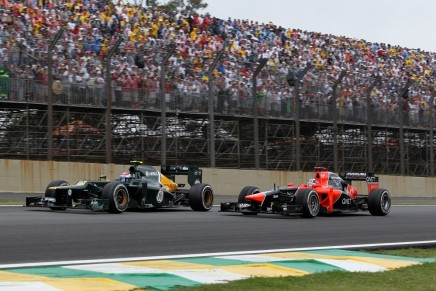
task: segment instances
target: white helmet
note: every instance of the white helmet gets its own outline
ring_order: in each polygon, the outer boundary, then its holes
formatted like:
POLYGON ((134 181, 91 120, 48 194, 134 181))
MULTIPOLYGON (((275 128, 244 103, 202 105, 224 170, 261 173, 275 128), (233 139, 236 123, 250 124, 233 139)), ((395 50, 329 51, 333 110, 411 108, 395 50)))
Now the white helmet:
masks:
POLYGON ((122 182, 126 182, 131 179, 132 179, 132 175, 131 174, 127 172, 122 172, 124 173, 121 173, 120 177, 120 181, 122 182))

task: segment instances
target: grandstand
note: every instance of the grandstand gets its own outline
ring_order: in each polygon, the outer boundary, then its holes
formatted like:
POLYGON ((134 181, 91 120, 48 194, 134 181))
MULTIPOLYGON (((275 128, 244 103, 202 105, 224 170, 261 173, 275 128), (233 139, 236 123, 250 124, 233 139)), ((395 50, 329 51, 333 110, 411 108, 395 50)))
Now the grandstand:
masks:
POLYGON ((12 1, 0 1, 0 158, 125 163, 132 159, 141 159, 150 164, 194 164, 205 167, 252 168, 310 171, 314 166, 322 164, 337 171, 365 171, 370 169, 378 173, 429 176, 434 176, 434 84, 436 68, 436 54, 431 52, 282 27, 273 24, 234 19, 219 19, 209 15, 185 15, 183 11, 168 11, 137 6, 123 2, 93 1, 44 1, 45 6, 34 1, 12 1))

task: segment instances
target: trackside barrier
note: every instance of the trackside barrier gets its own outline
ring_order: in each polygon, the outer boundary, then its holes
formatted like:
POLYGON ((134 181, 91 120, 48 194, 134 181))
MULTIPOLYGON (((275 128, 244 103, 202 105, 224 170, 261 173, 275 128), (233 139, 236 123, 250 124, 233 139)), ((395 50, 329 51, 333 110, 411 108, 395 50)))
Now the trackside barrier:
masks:
MULTIPOLYGON (((108 164, 100 163, 86 163, 12 160, 0 159, 0 193, 43 193, 48 183, 56 179, 62 179, 72 183, 85 180, 96 179, 104 175, 109 179, 118 178, 120 174, 128 169, 129 165, 108 164)), ((229 195, 236 197, 243 186, 251 183, 262 189, 272 189, 281 185, 305 183, 313 176, 313 172, 289 171, 249 170, 208 168, 203 168, 203 181, 211 185, 217 195, 229 195)), ((416 177, 379 175, 379 182, 382 188, 388 189, 393 197, 419 197, 436 198, 436 178, 428 177, 416 177)), ((366 181, 356 181, 352 183, 358 189, 366 189, 366 181)), ((376 184, 368 184, 368 190, 372 189, 376 184)))

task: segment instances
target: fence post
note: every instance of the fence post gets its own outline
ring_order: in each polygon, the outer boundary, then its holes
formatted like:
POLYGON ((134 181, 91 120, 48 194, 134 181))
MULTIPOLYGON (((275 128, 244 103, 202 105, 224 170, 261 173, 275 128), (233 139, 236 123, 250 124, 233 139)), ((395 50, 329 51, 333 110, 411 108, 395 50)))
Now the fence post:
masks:
POLYGON ((223 47, 218 53, 212 64, 209 68, 208 73, 208 92, 209 100, 208 98, 209 128, 209 147, 210 163, 210 167, 214 168, 216 166, 215 147, 215 141, 214 110, 213 86, 212 77, 213 79, 213 72, 224 53, 228 43, 227 39, 223 45, 223 47))
POLYGON ((257 107, 257 77, 260 72, 262 69, 266 64, 268 60, 269 59, 261 59, 259 64, 254 73, 253 72, 252 80, 253 86, 252 90, 253 100, 253 108, 252 106, 253 114, 253 120, 254 140, 254 144, 255 164, 255 168, 258 169, 260 168, 259 147, 259 135, 257 107))
POLYGON ((342 70, 338 78, 335 82, 332 87, 332 94, 333 102, 332 106, 334 106, 333 115, 333 128, 334 132, 333 137, 334 141, 333 142, 333 151, 334 167, 334 171, 337 172, 339 171, 338 166, 338 139, 337 135, 338 129, 338 107, 336 106, 337 96, 337 88, 347 73, 345 70, 342 70))
MULTIPOLYGON (((399 132, 400 154, 400 167, 401 175, 405 175, 405 163, 404 158, 405 154, 404 141, 404 112, 405 114, 404 101, 406 100, 402 99, 407 92, 412 83, 413 82, 409 79, 408 79, 404 87, 400 90, 399 94, 400 104, 400 119, 399 132)), ((408 111, 405 113, 409 114, 408 111)))
POLYGON ((435 171, 434 162, 434 123, 433 125, 434 120, 433 107, 434 107, 435 93, 434 88, 433 88, 429 106, 429 126, 430 130, 429 134, 430 146, 430 176, 434 177, 434 169, 435 171))
POLYGON ((120 37, 108 53, 106 57, 106 88, 107 100, 105 116, 106 128, 105 127, 106 135, 105 134, 106 142, 106 163, 108 164, 112 163, 113 159, 112 148, 112 120, 111 116, 112 110, 112 101, 111 68, 111 59, 113 55, 123 40, 124 39, 120 37))
POLYGON ((166 110, 165 89, 165 85, 166 63, 171 56, 174 52, 176 47, 174 43, 169 46, 169 50, 165 56, 161 63, 161 77, 160 75, 161 81, 160 79, 161 87, 161 98, 160 102, 161 106, 161 126, 162 130, 161 135, 161 165, 164 166, 166 165, 166 152, 167 148, 166 137, 166 110))
POLYGON ((53 129, 53 97, 52 86, 53 82, 52 65, 52 51, 62 35, 64 31, 62 28, 56 34, 48 49, 47 59, 48 63, 47 73, 48 75, 48 81, 47 88, 48 96, 47 104, 48 108, 47 117, 47 128, 48 126, 47 132, 48 136, 47 137, 47 158, 49 161, 53 160, 53 139, 52 135, 53 129))
POLYGON ((368 156, 368 171, 373 171, 373 160, 372 141, 372 130, 371 107, 371 93, 374 88, 377 84, 377 83, 381 81, 381 77, 380 76, 376 76, 373 82, 371 83, 366 92, 367 120, 367 130, 368 156))
POLYGON ((294 91, 295 95, 295 111, 296 141, 296 171, 300 171, 301 169, 301 147, 300 134, 301 136, 300 127, 300 108, 301 106, 299 96, 299 86, 301 81, 309 70, 312 68, 312 64, 308 64, 303 70, 300 75, 296 78, 294 91))

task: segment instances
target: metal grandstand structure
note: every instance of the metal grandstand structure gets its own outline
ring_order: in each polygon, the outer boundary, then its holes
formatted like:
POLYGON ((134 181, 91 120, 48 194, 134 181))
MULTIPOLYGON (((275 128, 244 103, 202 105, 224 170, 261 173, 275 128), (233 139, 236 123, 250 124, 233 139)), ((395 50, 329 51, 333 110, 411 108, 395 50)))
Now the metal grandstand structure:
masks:
MULTIPOLYGON (((321 73, 310 67, 292 67, 281 70, 267 66, 263 70, 270 74, 275 74, 275 80, 287 87, 285 71, 300 72, 289 99, 283 99, 277 104, 267 97, 243 100, 234 108, 224 102, 225 107, 220 107, 220 96, 210 89, 195 96, 181 96, 179 91, 171 91, 169 98, 159 90, 151 103, 149 98, 141 98, 139 94, 118 96, 111 84, 110 75, 106 75, 106 86, 102 88, 86 88, 82 90, 64 86, 53 80, 45 85, 33 80, 9 79, 9 90, 7 98, 0 100, 0 159, 15 159, 98 162, 105 163, 127 163, 133 159, 139 159, 149 164, 193 164, 204 167, 239 168, 253 168, 277 170, 300 170, 309 171, 320 165, 339 172, 348 171, 362 172, 373 171, 381 174, 434 176, 434 160, 433 109, 414 117, 401 110, 404 92, 411 86, 420 86, 409 82, 403 83, 393 93, 392 99, 397 99, 400 105, 388 112, 375 108, 371 105, 371 90, 384 84, 380 79, 370 78, 361 84, 364 103, 351 109, 336 107, 336 100, 345 89, 347 72, 333 77, 328 88, 323 87, 316 81, 321 73), (329 103, 318 94, 324 89, 335 102, 329 103)), ((161 85, 163 90, 166 76, 162 74, 161 85)), ((258 96, 255 85, 251 96, 258 96)), ((434 93, 429 103, 434 105, 434 93)), ((108 60, 106 70, 110 71, 110 64, 108 60)), ((223 54, 217 54, 217 63, 223 54)), ((171 54, 170 49, 163 54, 171 54)))
MULTIPOLYGON (((368 147, 372 147, 373 170, 378 173, 387 174, 401 174, 425 176, 431 175, 432 170, 431 157, 434 153, 431 148, 430 131, 428 127, 407 126, 403 128, 403 139, 398 125, 380 124, 371 126, 371 141, 368 143, 368 124, 353 122, 337 122, 337 143, 335 147, 333 122, 313 117, 300 120, 300 156, 296 156, 296 122, 293 118, 270 117, 260 117, 258 121, 259 137, 259 164, 261 169, 286 170, 296 170, 297 159, 300 161, 300 169, 308 171, 320 164, 333 169, 335 165, 334 149, 337 151, 337 163, 338 171, 367 171, 369 166, 368 147), (402 156, 401 142, 404 148, 402 156), (402 174, 402 162, 404 169, 402 174)), ((105 108, 94 105, 90 111, 89 105, 55 105, 53 113, 53 132, 47 131, 47 104, 32 102, 1 102, 0 132, 0 158, 47 160, 48 152, 47 140, 52 137, 53 145, 52 160, 69 161, 107 162, 105 108)), ((205 167, 210 166, 209 137, 209 121, 207 112, 189 112, 169 111, 164 124, 160 115, 160 110, 121 108, 114 108, 111 115, 112 133, 112 151, 114 163, 127 163, 132 159, 140 159, 151 164, 161 164, 162 125, 166 124, 167 146, 166 155, 168 164, 194 164, 205 167)), ((216 167, 231 168, 255 168, 256 164, 253 117, 231 114, 215 114, 214 130, 215 134, 215 158, 216 167)))

